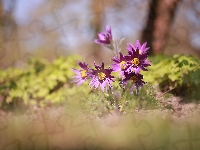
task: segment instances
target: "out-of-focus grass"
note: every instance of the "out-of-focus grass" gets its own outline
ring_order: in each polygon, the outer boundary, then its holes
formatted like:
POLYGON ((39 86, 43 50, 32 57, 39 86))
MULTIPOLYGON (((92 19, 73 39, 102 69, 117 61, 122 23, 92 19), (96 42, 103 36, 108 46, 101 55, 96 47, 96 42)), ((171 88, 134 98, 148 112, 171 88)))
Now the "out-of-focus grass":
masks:
POLYGON ((192 148, 197 150, 200 146, 200 130, 198 112, 191 118, 183 121, 177 120, 172 121, 172 116, 159 110, 152 110, 141 112, 135 112, 122 116, 113 115, 108 115, 103 118, 98 118, 94 119, 89 115, 84 114, 82 109, 71 109, 74 108, 68 105, 58 108, 35 110, 26 114, 16 114, 11 117, 1 118, 1 126, 0 131, 1 141, 0 148, 8 150, 17 149, 17 145, 22 149, 57 149, 81 149, 132 149, 143 150, 156 149, 160 148, 165 149, 176 149, 187 150, 192 148))

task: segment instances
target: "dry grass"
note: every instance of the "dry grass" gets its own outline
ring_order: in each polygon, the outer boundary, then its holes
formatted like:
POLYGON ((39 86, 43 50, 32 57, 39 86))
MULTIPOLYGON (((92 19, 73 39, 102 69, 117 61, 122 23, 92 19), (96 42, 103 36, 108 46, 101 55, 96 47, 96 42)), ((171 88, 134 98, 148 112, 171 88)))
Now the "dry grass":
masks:
POLYGON ((0 127, 0 136, 1 138, 0 143, 1 149, 11 150, 18 149, 22 150, 33 149, 47 149, 51 150, 70 149, 129 149, 133 150, 135 149, 139 150, 160 149, 179 149, 183 150, 192 149, 198 149, 200 146, 200 139, 199 112, 200 112, 198 107, 189 115, 184 117, 182 116, 178 116, 176 112, 164 110, 165 111, 157 110, 142 110, 121 116, 111 114, 103 118, 94 118, 85 114, 80 110, 74 110, 68 107, 63 106, 58 108, 49 108, 43 109, 35 108, 20 114, 5 113, 1 112, 0 119, 1 122, 0 127))

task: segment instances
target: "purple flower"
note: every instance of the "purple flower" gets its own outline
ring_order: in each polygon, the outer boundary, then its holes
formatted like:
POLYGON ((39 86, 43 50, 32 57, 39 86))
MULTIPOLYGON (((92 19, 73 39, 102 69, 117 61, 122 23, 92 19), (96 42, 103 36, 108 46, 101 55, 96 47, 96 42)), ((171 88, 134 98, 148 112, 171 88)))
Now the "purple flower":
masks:
POLYGON ((106 33, 100 33, 98 34, 99 38, 100 39, 95 39, 95 43, 100 44, 110 44, 112 40, 111 26, 110 28, 110 26, 106 26, 106 33))
POLYGON ((135 46, 129 43, 128 46, 127 50, 129 51, 127 52, 131 52, 134 48, 134 50, 139 49, 139 54, 141 54, 148 53, 149 47, 147 49, 146 46, 147 42, 145 42, 145 43, 141 45, 139 41, 140 40, 137 40, 135 46))
POLYGON ((82 64, 79 60, 79 63, 78 63, 81 68, 81 70, 77 70, 72 68, 72 69, 76 74, 77 75, 72 77, 72 78, 76 78, 71 82, 77 82, 78 87, 80 85, 89 78, 91 77, 91 73, 90 75, 91 70, 85 62, 83 63, 82 64))
POLYGON ((99 85, 101 89, 103 92, 104 90, 104 89, 106 86, 107 85, 111 87, 112 87, 111 84, 113 82, 114 82, 112 78, 114 78, 114 76, 111 76, 111 71, 112 73, 113 69, 104 69, 104 64, 103 61, 101 66, 99 66, 94 63, 94 65, 96 69, 93 69, 92 72, 93 77, 92 78, 89 84, 91 85, 91 89, 93 87, 96 89, 99 85))
POLYGON ((121 81, 121 83, 123 87, 124 88, 125 88, 129 80, 130 81, 133 83, 133 84, 130 89, 130 90, 132 94, 133 89, 136 88, 137 93, 140 86, 141 88, 146 82, 143 81, 143 75, 139 74, 135 74, 134 72, 129 73, 125 72, 124 73, 125 78, 121 81))
POLYGON ((114 57, 114 58, 110 60, 112 60, 116 63, 112 64, 113 70, 115 72, 121 71, 120 72, 120 76, 123 76, 124 75, 124 71, 126 70, 128 66, 126 56, 124 56, 120 51, 119 55, 120 55, 119 59, 118 57, 114 57))
POLYGON ((128 44, 127 47, 128 52, 128 56, 126 56, 127 61, 129 65, 129 67, 126 71, 129 73, 133 72, 133 71, 137 74, 139 73, 141 69, 145 71, 146 71, 148 70, 144 67, 146 67, 150 66, 150 62, 148 61, 147 60, 148 54, 145 50, 144 52, 145 49, 142 50, 142 52, 139 48, 139 45, 141 48, 139 41, 136 42, 137 47, 135 47, 131 44, 128 44))

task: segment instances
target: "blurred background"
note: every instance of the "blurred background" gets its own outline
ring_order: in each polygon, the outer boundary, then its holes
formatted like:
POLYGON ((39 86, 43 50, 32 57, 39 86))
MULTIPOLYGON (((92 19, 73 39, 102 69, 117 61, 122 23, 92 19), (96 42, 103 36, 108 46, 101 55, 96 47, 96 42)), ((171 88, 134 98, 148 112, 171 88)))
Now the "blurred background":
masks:
POLYGON ((41 57, 51 61, 61 56, 68 55, 72 53, 76 53, 81 54, 88 63, 95 61, 104 61, 108 63, 112 53, 107 49, 93 42, 99 31, 104 32, 106 25, 111 25, 114 38, 125 38, 122 51, 126 51, 126 46, 127 42, 135 43, 138 38, 143 42, 147 41, 151 49, 150 54, 154 55, 162 53, 169 55, 177 53, 181 53, 194 55, 200 57, 200 1, 196 0, 126 0, 122 1, 118 0, 61 0, 54 1, 50 0, 0 0, 0 68, 3 69, 13 66, 21 66, 31 57, 41 57))
MULTIPOLYGON (((168 149, 174 146, 176 141, 188 138, 188 134, 194 137, 199 137, 199 116, 200 108, 198 104, 185 105, 178 104, 182 99, 166 92, 172 91, 177 83, 181 83, 174 91, 192 101, 193 96, 196 101, 200 99, 199 93, 200 89, 200 73, 199 62, 187 56, 181 56, 171 60, 167 59, 149 70, 149 74, 143 75, 149 79, 149 83, 154 82, 159 83, 163 90, 158 90, 158 86, 146 85, 137 96, 132 94, 127 90, 127 94, 121 91, 119 106, 111 94, 103 94, 99 91, 91 90, 87 83, 78 88, 71 82, 73 74, 71 67, 77 68, 77 61, 80 57, 70 54, 80 54, 87 63, 99 62, 103 61, 108 65, 113 53, 99 44, 94 43, 94 39, 98 38, 98 32, 104 32, 107 25, 111 26, 114 39, 125 38, 122 48, 122 52, 126 53, 126 44, 130 42, 134 44, 138 38, 142 42, 148 42, 151 55, 163 54, 167 55, 180 54, 189 54, 200 58, 200 0, 0 0, 0 127, 1 134, 0 149, 16 148, 29 149, 36 146, 48 149, 62 149, 53 146, 67 147, 81 149, 86 142, 91 149, 95 149, 99 146, 116 149, 120 146, 134 147, 134 149, 154 149, 159 148, 168 149), (126 116, 122 119, 115 116, 108 116, 116 113, 120 107, 119 112, 126 116), (21 113, 25 116, 15 117, 7 110, 12 110, 13 114, 21 113), (191 131, 188 121, 190 116, 196 116, 191 122, 191 131), (179 121, 180 125, 176 127, 172 120, 179 121), (140 136, 145 143, 145 147, 139 142, 140 136), (181 121, 187 121, 185 130, 180 126, 185 126, 181 121), (50 63, 36 58, 43 58, 54 63, 50 63), (59 106, 55 110, 50 106, 59 106), (28 65, 24 63, 31 59, 28 65), (60 56, 71 56, 65 58, 60 56), (131 113, 130 117, 126 114, 131 113)), ((189 149, 183 143, 181 149, 189 149)), ((198 142, 195 146, 199 148, 198 142)))

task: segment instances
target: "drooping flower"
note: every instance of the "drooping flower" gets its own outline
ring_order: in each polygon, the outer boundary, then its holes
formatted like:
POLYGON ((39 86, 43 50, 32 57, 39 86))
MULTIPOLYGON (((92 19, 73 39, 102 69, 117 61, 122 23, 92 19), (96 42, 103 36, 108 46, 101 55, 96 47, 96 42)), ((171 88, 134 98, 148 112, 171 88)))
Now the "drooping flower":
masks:
POLYGON ((111 83, 115 81, 113 80, 114 76, 111 76, 111 74, 113 70, 114 69, 108 68, 109 69, 104 69, 104 64, 103 61, 101 66, 97 65, 94 62, 94 65, 96 69, 93 69, 91 74, 93 75, 91 80, 89 84, 91 85, 91 89, 93 86, 95 89, 99 87, 97 86, 100 86, 101 90, 104 91, 104 88, 108 85, 110 87, 112 87, 111 83))
POLYGON ((82 69, 78 70, 73 68, 72 69, 76 74, 77 75, 72 77, 72 78, 76 78, 71 82, 77 82, 78 87, 80 85, 85 81, 91 77, 91 70, 85 62, 83 63, 79 61, 79 63, 78 63, 81 68, 82 69))
POLYGON ((106 33, 100 33, 98 34, 99 38, 100 39, 95 39, 95 43, 100 44, 110 44, 112 40, 112 36, 111 27, 110 26, 106 26, 106 33))
POLYGON ((144 51, 141 51, 138 46, 136 47, 135 48, 132 44, 128 44, 127 47, 128 52, 127 61, 130 66, 129 67, 126 71, 126 72, 131 73, 131 72, 135 72, 135 74, 138 74, 140 71, 141 70, 147 71, 148 70, 144 67, 150 66, 150 62, 148 60, 147 62, 148 53, 144 51))
POLYGON ((143 75, 139 74, 135 74, 134 72, 129 73, 125 72, 124 74, 125 78, 121 81, 121 83, 123 87, 124 88, 125 88, 129 80, 130 82, 131 80, 132 85, 133 84, 130 89, 131 93, 132 93, 134 88, 136 88, 137 93, 139 91, 139 87, 142 87, 146 82, 143 81, 143 75))
POLYGON ((119 71, 120 72, 120 76, 124 77, 122 76, 124 76, 124 72, 128 67, 127 60, 125 56, 120 52, 119 55, 120 55, 118 59, 118 57, 114 57, 114 58, 110 60, 112 60, 116 63, 112 64, 113 70, 114 72, 118 72, 119 71))

